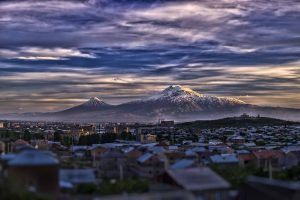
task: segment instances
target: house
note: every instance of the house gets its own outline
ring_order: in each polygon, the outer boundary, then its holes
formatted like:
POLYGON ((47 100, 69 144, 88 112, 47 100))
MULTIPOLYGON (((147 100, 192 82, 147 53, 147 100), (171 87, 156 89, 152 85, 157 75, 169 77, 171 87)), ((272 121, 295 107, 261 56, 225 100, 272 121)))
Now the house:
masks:
POLYGON ((294 166, 297 166, 300 162, 300 150, 294 150, 287 152, 285 155, 285 166, 286 168, 290 168, 294 166))
POLYGON ((244 144, 245 142, 245 138, 243 136, 237 135, 235 135, 229 138, 229 142, 231 142, 235 144, 244 144))
POLYGON ((255 156, 251 153, 247 153, 243 154, 239 154, 238 157, 239 162, 239 166, 244 167, 256 166, 255 165, 255 156))
POLYGON ((272 168, 276 170, 276 169, 280 169, 284 166, 285 158, 284 152, 283 152, 279 150, 262 150, 258 151, 254 151, 253 154, 255 158, 256 167, 259 168, 263 168, 264 170, 268 170, 270 163, 272 167, 272 168))
POLYGON ((197 164, 195 160, 191 159, 182 159, 170 166, 170 169, 174 170, 183 169, 194 167, 196 167, 197 164))
POLYGON ((124 177, 128 177, 131 176, 131 172, 128 166, 127 158, 125 154, 119 149, 109 149, 109 150, 105 152, 101 155, 99 160, 95 161, 97 162, 98 170, 98 175, 101 177, 109 178, 114 179, 118 178, 123 179, 124 177))
POLYGON ((0 155, 0 172, 1 176, 5 176, 7 168, 8 168, 8 163, 11 159, 16 158, 14 157, 18 154, 14 153, 6 153, 8 154, 4 154, 0 155))
POLYGON ((57 196, 59 189, 59 162, 55 155, 51 152, 47 151, 35 150, 24 150, 16 155, 8 161, 8 176, 28 188, 32 191, 40 193, 44 193, 50 195, 57 196))
POLYGON ((141 134, 140 137, 140 142, 143 143, 147 143, 145 144, 156 142, 157 138, 157 135, 153 134, 149 134, 151 133, 147 134, 141 134))
POLYGON ((12 143, 12 149, 15 153, 16 152, 20 151, 24 149, 33 149, 34 147, 30 145, 27 141, 20 139, 16 140, 16 141, 12 143))
POLYGON ((93 169, 60 169, 59 174, 59 184, 61 189, 71 189, 73 188, 77 185, 84 184, 95 184, 97 183, 95 173, 93 169))
POLYGON ((241 187, 239 191, 239 200, 260 200, 258 199, 265 200, 296 200, 300 199, 300 185, 298 182, 294 182, 275 180, 271 180, 268 178, 258 177, 250 176, 241 187))
POLYGON ((216 155, 210 156, 210 159, 211 163, 219 165, 226 166, 237 165, 238 163, 239 162, 237 157, 236 154, 218 154, 216 155))
POLYGON ((123 148, 122 151, 125 155, 127 159, 127 161, 129 165, 133 165, 140 156, 143 155, 143 152, 133 147, 128 147, 130 148, 123 148))
POLYGON ((80 158, 82 158, 86 156, 87 156, 88 151, 89 147, 90 146, 72 146, 71 149, 72 154, 73 152, 73 156, 80 158))
POLYGON ((173 164, 177 161, 182 159, 186 156, 185 155, 183 152, 177 151, 168 151, 170 152, 165 152, 164 155, 168 158, 168 162, 169 164, 173 164))
POLYGON ((165 169, 166 158, 162 158, 164 157, 158 155, 158 154, 149 153, 145 153, 137 159, 137 164, 135 170, 136 173, 141 177, 153 179, 160 175, 164 173, 165 169))
POLYGON ((101 145, 93 145, 93 146, 89 148, 90 154, 92 158, 93 162, 94 165, 93 165, 95 168, 97 163, 96 160, 100 160, 101 155, 105 153, 105 152, 109 150, 101 145))
POLYGON ((196 168, 191 168, 175 170, 170 169, 166 171, 162 178, 162 182, 176 186, 185 190, 191 192, 195 195, 196 199, 219 200, 225 200, 229 199, 228 195, 228 191, 231 185, 225 180, 209 168, 207 167, 198 167, 196 168))

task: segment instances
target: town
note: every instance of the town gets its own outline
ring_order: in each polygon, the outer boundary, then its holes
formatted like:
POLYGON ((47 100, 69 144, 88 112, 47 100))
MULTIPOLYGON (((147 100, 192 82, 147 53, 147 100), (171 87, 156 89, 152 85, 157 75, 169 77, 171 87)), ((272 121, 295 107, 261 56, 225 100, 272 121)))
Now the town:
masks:
POLYGON ((262 196, 266 199, 295 199, 300 193, 300 160, 300 123, 254 116, 245 115, 218 120, 177 123, 173 121, 160 120, 156 123, 73 123, 51 122, 9 121, 0 121, 0 174, 1 180, 0 192, 3 199, 6 195, 15 199, 22 199, 25 195, 30 199, 136 199, 219 199, 225 200, 236 199, 258 199, 262 196), (17 192, 12 188, 18 188, 17 192))

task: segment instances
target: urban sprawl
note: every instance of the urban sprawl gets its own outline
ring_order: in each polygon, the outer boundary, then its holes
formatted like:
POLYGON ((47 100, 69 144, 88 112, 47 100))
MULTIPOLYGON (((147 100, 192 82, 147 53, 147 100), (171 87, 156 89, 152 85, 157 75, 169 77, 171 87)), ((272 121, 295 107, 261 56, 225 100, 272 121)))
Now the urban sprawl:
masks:
POLYGON ((261 118, 244 115, 236 118, 237 125, 233 126, 200 127, 178 124, 173 121, 160 120, 156 123, 149 124, 133 123, 95 123, 91 124, 48 122, 0 121, 0 184, 1 196, 9 195, 18 199, 27 195, 29 199, 85 199, 89 200, 106 199, 209 199, 222 200, 239 199, 243 200, 258 199, 296 199, 300 197, 300 125, 294 124, 268 125, 255 125, 239 126, 239 120, 244 121, 261 118))

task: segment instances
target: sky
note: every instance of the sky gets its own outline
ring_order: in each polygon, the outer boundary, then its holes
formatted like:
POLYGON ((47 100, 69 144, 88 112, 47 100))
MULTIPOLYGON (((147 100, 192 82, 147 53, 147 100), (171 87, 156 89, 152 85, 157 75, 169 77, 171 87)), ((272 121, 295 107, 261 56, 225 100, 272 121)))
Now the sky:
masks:
POLYGON ((33 1, 1 0, 0 5, 0 113, 17 112, 44 112, 60 110, 74 106, 92 97, 96 96, 111 104, 117 104, 142 98, 156 93, 169 85, 176 84, 191 88, 202 94, 235 97, 251 104, 300 108, 300 0, 199 0, 195 1, 183 0, 111 0, 33 1))

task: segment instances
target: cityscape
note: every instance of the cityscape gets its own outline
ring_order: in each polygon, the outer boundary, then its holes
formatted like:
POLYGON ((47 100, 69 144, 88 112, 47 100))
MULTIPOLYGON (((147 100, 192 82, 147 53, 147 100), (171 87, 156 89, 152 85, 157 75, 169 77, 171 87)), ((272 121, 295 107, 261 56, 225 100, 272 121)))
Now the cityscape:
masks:
POLYGON ((300 36, 300 2, 296 0, 129 0, 2 0, 0 4, 0 200, 296 200, 300 199, 300 36))

